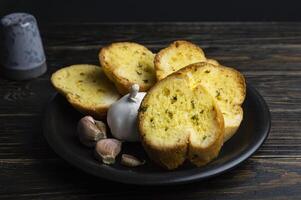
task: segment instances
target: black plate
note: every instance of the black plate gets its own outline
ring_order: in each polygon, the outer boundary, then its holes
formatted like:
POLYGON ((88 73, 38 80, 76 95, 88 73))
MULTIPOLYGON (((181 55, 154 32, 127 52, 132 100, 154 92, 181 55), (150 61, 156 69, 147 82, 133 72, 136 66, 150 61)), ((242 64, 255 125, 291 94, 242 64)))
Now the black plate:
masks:
POLYGON ((144 185, 175 184, 191 182, 208 178, 225 172, 233 168, 241 163, 249 157, 261 146, 268 135, 270 128, 270 114, 266 103, 259 93, 252 87, 248 84, 246 100, 243 105, 244 114, 244 118, 238 131, 229 141, 225 143, 217 159, 205 166, 200 168, 195 167, 188 163, 173 171, 167 171, 153 164, 147 157, 142 147, 139 143, 123 143, 123 152, 132 154, 146 160, 146 165, 135 168, 130 168, 124 167, 119 164, 119 157, 116 164, 111 166, 105 165, 98 162, 93 158, 92 154, 93 150, 86 148, 80 144, 75 134, 77 121, 83 116, 73 109, 63 97, 59 95, 55 95, 49 104, 46 113, 44 124, 44 134, 48 142, 55 152, 70 163, 86 172, 99 177, 119 182, 144 185))

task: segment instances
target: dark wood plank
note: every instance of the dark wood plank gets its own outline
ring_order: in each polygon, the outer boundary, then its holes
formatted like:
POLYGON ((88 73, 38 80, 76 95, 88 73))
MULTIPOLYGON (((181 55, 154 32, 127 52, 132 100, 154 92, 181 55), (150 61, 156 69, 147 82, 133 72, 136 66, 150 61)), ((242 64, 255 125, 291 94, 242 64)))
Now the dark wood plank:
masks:
POLYGON ((34 80, 17 82, 0 78, 0 199, 118 199, 122 198, 133 199, 235 199, 301 199, 301 137, 300 133, 301 123, 301 23, 208 23, 166 23, 156 24, 152 23, 104 24, 59 24, 41 27, 48 63, 48 73, 34 80), (77 63, 88 63, 95 64, 99 63, 97 56, 99 49, 108 43, 115 41, 136 41, 146 45, 155 52, 164 47, 171 41, 177 39, 187 39, 197 43, 203 47, 207 56, 216 59, 225 65, 234 67, 242 72, 246 77, 247 81, 256 87, 266 100, 270 108, 272 116, 272 126, 270 135, 265 143, 254 156, 241 166, 223 175, 204 182, 188 185, 165 187, 142 187, 118 184, 93 177, 74 168, 57 156, 47 144, 42 134, 42 125, 43 113, 48 100, 55 92, 49 81, 50 76, 53 72, 61 67, 77 63))
POLYGON ((233 171, 206 181, 187 185, 156 187, 145 187, 120 184, 102 180, 91 176, 70 166, 61 160, 54 159, 24 160, 8 160, 6 164, 1 163, 2 170, 0 171, 1 181, 0 185, 1 189, 0 198, 15 199, 91 199, 99 198, 100 199, 119 199, 123 198, 130 199, 163 199, 167 198, 178 199, 214 199, 218 200, 227 199, 257 199, 298 199, 301 185, 301 166, 300 159, 285 158, 283 159, 269 159, 253 158, 233 171))
POLYGON ((300 44, 300 31, 301 27, 299 22, 291 23, 219 23, 210 22, 206 23, 146 23, 110 24, 62 24, 54 26, 44 27, 42 33, 45 39, 47 46, 77 46, 103 45, 115 41, 136 41, 147 45, 160 47, 167 44, 172 41, 183 38, 191 40, 199 43, 203 46, 215 44, 224 45, 276 45, 281 46, 284 44, 300 44))

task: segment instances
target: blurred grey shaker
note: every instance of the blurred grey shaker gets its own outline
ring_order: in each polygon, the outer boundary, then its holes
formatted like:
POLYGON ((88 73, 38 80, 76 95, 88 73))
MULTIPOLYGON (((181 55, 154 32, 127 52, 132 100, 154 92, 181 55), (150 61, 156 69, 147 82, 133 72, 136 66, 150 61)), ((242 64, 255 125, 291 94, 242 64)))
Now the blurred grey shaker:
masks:
POLYGON ((25 13, 13 13, 3 17, 1 20, 1 50, 0 54, 1 58, 1 72, 7 77, 11 79, 18 80, 22 80, 34 78, 41 75, 46 72, 47 68, 45 55, 39 31, 35 17, 29 14, 25 13))

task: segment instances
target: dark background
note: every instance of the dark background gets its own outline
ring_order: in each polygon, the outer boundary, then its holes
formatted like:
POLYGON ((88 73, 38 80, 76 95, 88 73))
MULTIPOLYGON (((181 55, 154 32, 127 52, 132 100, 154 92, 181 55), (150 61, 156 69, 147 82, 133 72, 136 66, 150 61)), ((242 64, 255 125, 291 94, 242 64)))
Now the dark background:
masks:
POLYGON ((225 0, 221 1, 213 0, 172 0, 90 0, 53 0, 49 1, 43 0, 0 0, 0 16, 16 11, 21 12, 28 12, 34 14, 41 23, 62 22, 113 22, 132 21, 130 22, 149 21, 155 22, 158 21, 301 21, 301 4, 294 0, 269 1, 261 0, 225 0))

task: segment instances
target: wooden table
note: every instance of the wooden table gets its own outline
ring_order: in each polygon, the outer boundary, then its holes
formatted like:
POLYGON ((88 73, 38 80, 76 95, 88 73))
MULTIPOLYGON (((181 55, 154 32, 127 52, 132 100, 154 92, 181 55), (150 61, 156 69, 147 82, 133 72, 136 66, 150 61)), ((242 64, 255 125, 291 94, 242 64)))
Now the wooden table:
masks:
POLYGON ((41 27, 48 63, 48 72, 44 75, 33 80, 19 82, 0 78, 0 199, 136 199, 208 199, 212 200, 225 199, 301 199, 301 23, 143 23, 113 24, 57 24, 41 27), (255 86, 264 97, 268 104, 272 115, 272 126, 270 135, 265 143, 257 153, 237 168, 227 173, 203 182, 185 185, 161 187, 147 187, 119 184, 94 177, 78 170, 57 156, 48 145, 42 133, 42 122, 44 110, 48 100, 55 92, 50 83, 49 78, 52 73, 61 67, 78 63, 85 63, 98 64, 97 54, 100 48, 107 43, 118 41, 135 41, 143 44, 156 52, 172 41, 179 39, 186 39, 197 43, 204 49, 207 56, 216 59, 227 66, 234 66, 246 76, 248 82, 255 86))

